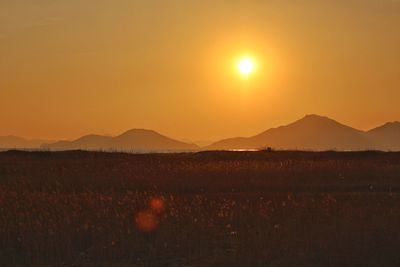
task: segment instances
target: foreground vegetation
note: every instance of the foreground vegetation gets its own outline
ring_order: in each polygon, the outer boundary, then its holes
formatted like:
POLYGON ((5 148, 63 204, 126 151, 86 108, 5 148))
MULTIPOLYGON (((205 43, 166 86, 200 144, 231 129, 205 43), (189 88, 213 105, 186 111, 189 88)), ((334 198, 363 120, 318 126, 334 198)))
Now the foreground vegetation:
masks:
POLYGON ((210 152, 179 154, 147 154, 139 155, 118 153, 74 152, 26 152, 13 151, 0 153, 0 266, 355 266, 395 266, 400 264, 398 249, 400 242, 400 153, 361 152, 353 153, 320 152, 210 152))

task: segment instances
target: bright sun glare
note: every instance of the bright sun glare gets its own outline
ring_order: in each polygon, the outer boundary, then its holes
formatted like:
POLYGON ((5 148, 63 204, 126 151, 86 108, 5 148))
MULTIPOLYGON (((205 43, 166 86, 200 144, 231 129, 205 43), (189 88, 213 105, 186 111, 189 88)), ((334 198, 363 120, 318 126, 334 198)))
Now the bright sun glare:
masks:
POLYGON ((248 57, 245 57, 240 59, 237 65, 237 68, 239 72, 241 75, 246 77, 253 72, 254 68, 254 63, 252 59, 248 57))

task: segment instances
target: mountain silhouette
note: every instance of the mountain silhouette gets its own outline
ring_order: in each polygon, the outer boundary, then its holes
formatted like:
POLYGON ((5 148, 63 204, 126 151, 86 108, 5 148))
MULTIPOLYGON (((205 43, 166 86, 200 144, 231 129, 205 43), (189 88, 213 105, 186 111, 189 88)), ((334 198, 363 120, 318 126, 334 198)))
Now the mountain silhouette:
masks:
POLYGON ((115 137, 96 135, 87 135, 73 141, 61 141, 50 144, 43 144, 41 148, 53 150, 75 150, 79 149, 86 150, 104 150, 127 151, 179 151, 194 150, 198 149, 198 145, 181 142, 170 138, 151 130, 141 129, 133 129, 115 137))
POLYGON ((60 141, 51 143, 43 140, 29 140, 14 136, 6 136, 0 137, 0 149, 35 149, 39 148, 53 150, 79 150, 137 151, 142 152, 212 150, 255 149, 262 149, 268 147, 276 149, 315 150, 338 150, 342 151, 351 150, 367 150, 400 151, 400 122, 390 122, 368 131, 363 131, 347 126, 327 117, 316 115, 307 115, 301 119, 287 125, 269 129, 255 136, 224 139, 201 148, 195 144, 175 140, 151 130, 141 129, 133 129, 115 137, 91 134, 72 141, 60 141))
POLYGON ((395 121, 397 122, 389 122, 379 127, 373 129, 367 132, 368 135, 373 142, 376 149, 385 150, 387 150, 400 151, 400 122, 395 121))
POLYGON ((107 149, 111 148, 111 143, 112 137, 98 135, 90 134, 92 135, 87 135, 79 138, 79 139, 72 141, 59 141, 54 143, 46 144, 42 144, 41 147, 46 149, 63 150, 72 150, 76 149, 89 150, 94 150, 107 149))
POLYGON ((7 149, 35 149, 40 148, 40 147, 43 143, 50 142, 45 140, 35 139, 31 140, 20 137, 10 135, 8 136, 0 136, 0 148, 7 149))
POLYGON ((214 143, 205 148, 209 150, 232 149, 258 149, 268 147, 279 149, 316 150, 364 150, 373 149, 386 150, 400 148, 400 133, 398 124, 381 127, 367 132, 361 131, 342 124, 327 117, 316 115, 308 115, 303 118, 288 125, 270 129, 252 137, 245 138, 245 137, 225 139, 214 143), (389 135, 391 139, 388 141, 383 141, 387 139, 389 135))

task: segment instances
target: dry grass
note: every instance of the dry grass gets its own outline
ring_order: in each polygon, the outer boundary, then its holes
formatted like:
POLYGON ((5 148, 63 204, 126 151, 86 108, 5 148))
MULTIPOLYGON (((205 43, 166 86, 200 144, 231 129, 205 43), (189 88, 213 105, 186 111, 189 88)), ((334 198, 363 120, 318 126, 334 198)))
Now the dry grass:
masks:
POLYGON ((400 154, 369 152, 362 153, 248 152, 209 152, 193 154, 163 154, 143 155, 85 152, 40 153, 9 152, 0 154, 0 266, 7 266, 355 266, 395 266, 400 264, 398 249, 400 242, 400 154), (149 228, 137 227, 151 223, 154 227, 149 228), (138 216, 141 211, 151 215, 138 216))

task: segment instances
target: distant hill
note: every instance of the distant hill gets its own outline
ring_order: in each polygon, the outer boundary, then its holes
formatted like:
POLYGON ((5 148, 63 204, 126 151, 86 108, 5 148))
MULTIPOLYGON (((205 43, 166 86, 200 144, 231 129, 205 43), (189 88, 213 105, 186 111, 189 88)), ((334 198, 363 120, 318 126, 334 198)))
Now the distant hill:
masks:
POLYGON ((398 123, 386 125, 367 132, 361 131, 342 124, 336 121, 326 117, 315 115, 308 115, 301 119, 288 125, 270 129, 252 137, 243 137, 226 139, 216 142, 204 149, 208 150, 233 149, 258 149, 268 147, 279 149, 316 150, 366 150, 370 149, 389 150, 400 150, 400 132, 398 123))
POLYGON ((88 150, 96 150, 110 148, 112 137, 97 135, 88 135, 84 136, 79 138, 79 139, 72 141, 60 141, 53 143, 47 144, 49 143, 43 144, 42 143, 41 147, 46 149, 63 150, 73 150, 77 149, 88 150))
POLYGON ((141 129, 133 129, 115 137, 96 135, 87 135, 73 141, 61 141, 50 144, 43 144, 41 148, 53 150, 74 150, 78 149, 89 150, 100 150, 133 151, 182 151, 195 150, 199 148, 197 145, 182 142, 170 138, 151 130, 141 129))
POLYGON ((35 139, 31 140, 15 136, 0 136, 0 148, 7 149, 35 149, 40 148, 40 147, 43 143, 50 142, 45 140, 35 139))
POLYGON ((327 117, 316 115, 308 115, 299 120, 287 125, 269 129, 259 134, 249 137, 240 137, 225 139, 200 148, 198 145, 172 139, 151 130, 141 129, 132 129, 118 136, 87 135, 72 141, 63 141, 51 142, 43 140, 29 140, 14 136, 6 136, 0 137, 0 149, 35 149, 39 148, 53 150, 98 150, 121 151, 134 151, 143 152, 211 150, 254 149, 262 149, 268 147, 276 149, 311 150, 319 151, 324 150, 369 150, 400 151, 400 122, 389 122, 379 127, 367 131, 363 131, 347 126, 327 117))
POLYGON ((373 129, 367 132, 368 136, 373 141, 373 145, 376 149, 385 150, 400 151, 400 122, 389 122, 379 127, 373 129))

